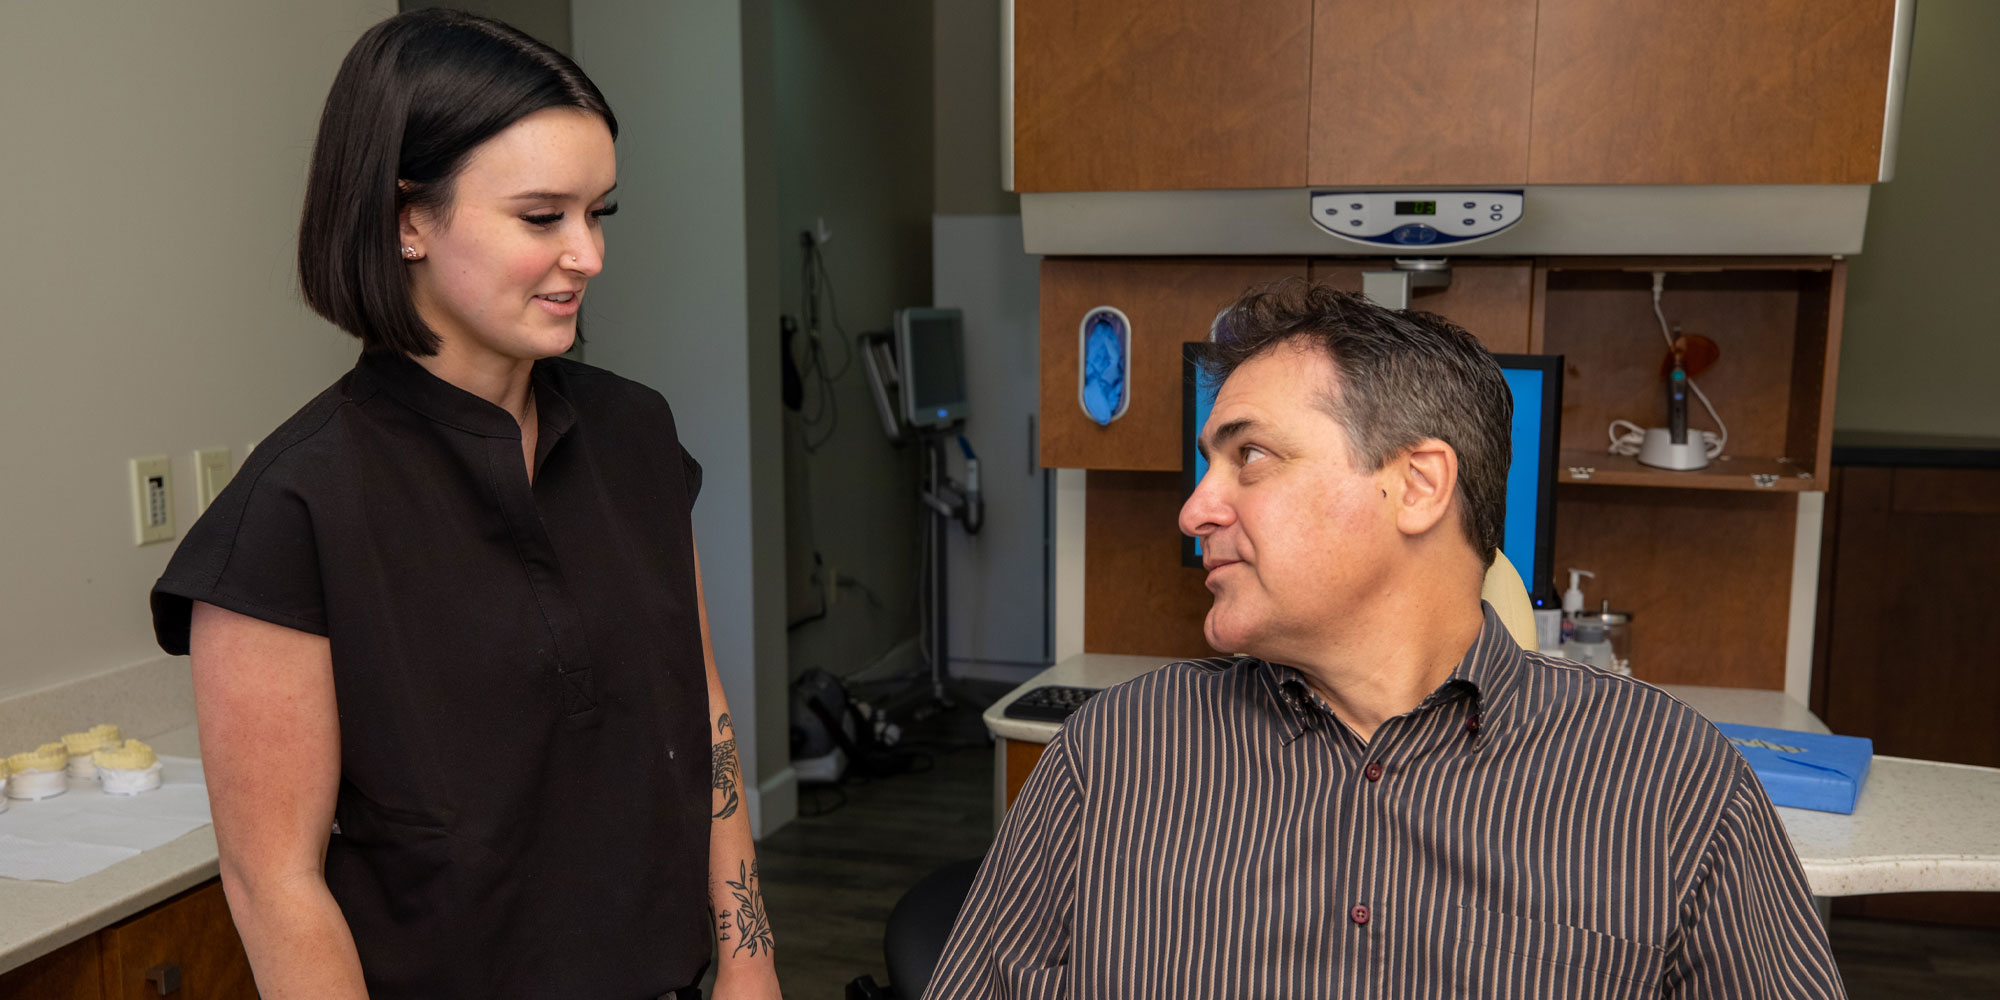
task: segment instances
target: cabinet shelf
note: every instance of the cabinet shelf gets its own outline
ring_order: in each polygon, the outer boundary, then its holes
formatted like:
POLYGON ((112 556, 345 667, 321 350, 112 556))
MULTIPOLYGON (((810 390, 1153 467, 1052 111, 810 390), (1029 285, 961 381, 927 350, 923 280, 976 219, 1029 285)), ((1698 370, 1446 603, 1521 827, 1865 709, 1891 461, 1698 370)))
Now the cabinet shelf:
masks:
MULTIPOLYGON (((1831 423, 1844 289, 1844 262, 1831 258, 1716 258, 1669 261, 1656 258, 1546 258, 1537 265, 1537 325, 1530 333, 1534 352, 1563 355, 1565 373, 1558 478, 1561 483, 1760 492, 1824 492, 1831 447, 1831 423), (1607 429, 1616 419, 1659 427, 1665 414, 1662 329, 1651 295, 1652 270, 1669 270, 1661 309, 1676 331, 1709 337, 1722 357, 1699 378, 1728 429, 1730 454, 1693 473, 1656 469, 1604 451, 1607 429)), ((1713 428, 1714 416, 1690 405, 1690 430, 1713 428)))
POLYGON ((1660 469, 1640 464, 1636 458, 1602 451, 1564 450, 1559 452, 1557 478, 1561 484, 1652 487, 1763 492, 1790 492, 1823 491, 1826 485, 1807 466, 1787 458, 1724 455, 1702 470, 1680 471, 1660 469))

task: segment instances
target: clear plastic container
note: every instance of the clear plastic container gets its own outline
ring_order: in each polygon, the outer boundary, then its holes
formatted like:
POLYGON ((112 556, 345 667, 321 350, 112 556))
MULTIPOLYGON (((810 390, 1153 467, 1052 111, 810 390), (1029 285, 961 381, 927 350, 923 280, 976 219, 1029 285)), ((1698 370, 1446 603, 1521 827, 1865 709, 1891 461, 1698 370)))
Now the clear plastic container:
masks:
POLYGON ((1608 670, 1615 670, 1616 666, 1611 644, 1606 638, 1604 624, 1595 616, 1585 616, 1575 619, 1573 635, 1564 646, 1564 654, 1572 659, 1608 670))
POLYGON ((1610 668, 1621 674, 1630 674, 1631 634, 1631 613, 1613 611, 1607 608, 1595 616, 1602 625, 1605 639, 1610 645, 1613 663, 1610 668))

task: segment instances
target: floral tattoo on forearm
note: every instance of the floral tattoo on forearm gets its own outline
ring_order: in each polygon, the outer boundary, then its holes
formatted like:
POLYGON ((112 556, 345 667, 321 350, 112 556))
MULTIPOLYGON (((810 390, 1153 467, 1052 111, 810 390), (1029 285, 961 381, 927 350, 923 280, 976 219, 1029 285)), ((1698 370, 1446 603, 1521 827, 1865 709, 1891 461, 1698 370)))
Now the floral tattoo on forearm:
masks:
POLYGON ((757 863, 739 861, 739 880, 725 880, 737 904, 735 916, 738 938, 731 952, 732 956, 747 951, 752 956, 773 954, 774 950, 773 937, 760 888, 757 863))

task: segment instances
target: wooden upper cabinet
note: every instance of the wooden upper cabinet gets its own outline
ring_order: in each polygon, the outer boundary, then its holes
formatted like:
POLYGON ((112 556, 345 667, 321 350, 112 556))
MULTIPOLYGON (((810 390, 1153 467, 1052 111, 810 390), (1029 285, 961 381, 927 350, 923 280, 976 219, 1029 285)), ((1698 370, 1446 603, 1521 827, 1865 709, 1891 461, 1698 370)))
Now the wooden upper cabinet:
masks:
POLYGON ((1310 0, 1015 0, 1015 187, 1022 192, 1300 187, 1306 184, 1306 147, 1313 10, 1310 0))
POLYGON ((1535 56, 1536 0, 1316 0, 1314 9, 1309 183, 1313 185, 1430 185, 1523 184, 1528 178, 1530 114, 1535 56))
POLYGON ((1539 0, 1529 183, 1541 184, 1862 184, 1878 180, 1895 0, 1539 0))
POLYGON ((1879 180, 1896 0, 1164 0, 1015 0, 1015 183, 1020 192, 1257 188, 1347 185, 1610 184, 1863 184, 1879 180))

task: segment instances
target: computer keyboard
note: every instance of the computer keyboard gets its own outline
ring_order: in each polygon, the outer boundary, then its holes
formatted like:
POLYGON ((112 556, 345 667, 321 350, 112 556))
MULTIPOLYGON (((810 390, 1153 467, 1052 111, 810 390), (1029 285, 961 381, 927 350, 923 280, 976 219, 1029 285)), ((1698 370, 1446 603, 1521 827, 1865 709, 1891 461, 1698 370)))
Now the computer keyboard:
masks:
POLYGON ((1007 706, 1002 713, 1007 717, 1034 721, 1061 722, 1101 689, 1058 685, 1044 685, 1028 691, 1007 706))

